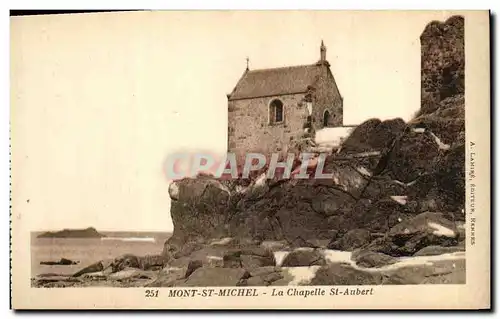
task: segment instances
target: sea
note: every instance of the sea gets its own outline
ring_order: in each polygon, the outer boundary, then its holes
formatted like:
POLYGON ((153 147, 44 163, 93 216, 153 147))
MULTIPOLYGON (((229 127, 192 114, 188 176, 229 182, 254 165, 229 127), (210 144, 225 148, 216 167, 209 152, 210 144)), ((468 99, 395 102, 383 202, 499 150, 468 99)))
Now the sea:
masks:
POLYGON ((100 231, 98 232, 106 236, 102 238, 37 238, 42 232, 31 232, 31 265, 32 277, 41 274, 53 273, 70 275, 89 265, 104 259, 112 259, 125 254, 133 254, 139 256, 161 254, 165 242, 171 235, 171 233, 159 232, 120 232, 100 231), (59 261, 62 257, 79 263, 75 265, 41 265, 40 262, 45 261, 59 261))

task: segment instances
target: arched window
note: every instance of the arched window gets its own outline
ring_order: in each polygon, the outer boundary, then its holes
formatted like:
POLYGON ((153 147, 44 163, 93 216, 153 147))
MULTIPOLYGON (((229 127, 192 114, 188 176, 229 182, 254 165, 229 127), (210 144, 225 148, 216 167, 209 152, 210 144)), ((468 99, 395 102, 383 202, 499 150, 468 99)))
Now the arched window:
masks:
POLYGON ((283 104, 279 99, 275 99, 270 103, 269 108, 269 120, 270 124, 275 124, 283 122, 284 119, 283 104))
POLYGON ((327 110, 325 110, 323 117, 323 127, 327 127, 329 123, 330 115, 329 111, 327 110))

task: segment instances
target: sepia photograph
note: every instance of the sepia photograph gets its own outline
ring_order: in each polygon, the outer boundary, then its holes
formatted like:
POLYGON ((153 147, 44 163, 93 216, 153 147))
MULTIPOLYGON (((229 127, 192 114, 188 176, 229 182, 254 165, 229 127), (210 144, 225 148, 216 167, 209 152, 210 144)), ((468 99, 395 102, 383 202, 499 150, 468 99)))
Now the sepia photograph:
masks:
MULTIPOLYGON (((488 44, 489 16, 487 11, 150 11, 67 14, 11 17, 11 204, 14 307, 31 308, 20 292, 42 297, 35 304, 44 308, 130 307, 137 308, 206 308, 215 299, 214 308, 314 308, 314 297, 318 309, 330 308, 344 299, 351 309, 371 307, 384 294, 408 294, 420 288, 436 292, 435 297, 423 292, 422 306, 474 307, 489 304, 489 258, 489 233, 489 69, 488 44), (121 293, 134 292, 135 303, 118 300, 121 293), (464 303, 474 290, 479 302, 464 303), (113 294, 98 299, 93 291, 113 294), (70 301, 80 295, 83 302, 70 301)), ((419 308, 418 300, 395 298, 394 306, 419 308)))

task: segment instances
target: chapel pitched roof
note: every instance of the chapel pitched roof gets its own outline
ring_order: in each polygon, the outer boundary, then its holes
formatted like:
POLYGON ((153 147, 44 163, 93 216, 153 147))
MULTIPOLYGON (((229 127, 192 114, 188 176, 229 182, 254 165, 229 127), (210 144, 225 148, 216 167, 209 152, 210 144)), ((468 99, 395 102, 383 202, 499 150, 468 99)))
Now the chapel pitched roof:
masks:
POLYGON ((310 65, 304 65, 265 69, 249 70, 246 71, 233 90, 228 96, 228 100, 233 100, 271 96, 278 95, 302 93, 308 92, 308 86, 313 86, 319 77, 323 64, 312 64, 310 65))

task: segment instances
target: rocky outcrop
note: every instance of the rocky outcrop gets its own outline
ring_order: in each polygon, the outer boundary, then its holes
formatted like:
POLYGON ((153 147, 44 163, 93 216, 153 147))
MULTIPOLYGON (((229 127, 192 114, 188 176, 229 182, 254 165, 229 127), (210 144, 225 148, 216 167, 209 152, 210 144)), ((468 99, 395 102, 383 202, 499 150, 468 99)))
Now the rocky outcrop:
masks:
POLYGON ((250 276, 249 272, 244 269, 240 268, 199 268, 190 276, 183 282, 177 285, 183 287, 207 287, 218 286, 222 287, 231 286, 238 286, 242 284, 242 280, 249 278, 250 276))
POLYGON ((280 266, 286 267, 290 267, 313 266, 319 266, 327 264, 322 253, 317 250, 311 249, 302 249, 296 250, 292 252, 285 257, 283 262, 280 266))
POLYGON ((428 113, 432 112, 439 107, 440 102, 450 97, 458 96, 465 93, 465 71, 464 34, 465 22, 463 17, 459 16, 453 16, 444 22, 434 21, 428 24, 420 37, 421 47, 421 76, 422 106, 421 113, 428 113))
POLYGON ((378 285, 382 283, 383 278, 381 274, 362 271, 351 267, 351 266, 338 263, 322 267, 316 272, 315 276, 310 283, 312 285, 333 285, 331 286, 340 285, 378 285))
POLYGON ((69 259, 63 258, 62 258, 58 261, 42 261, 41 260, 40 265, 75 265, 79 263, 78 261, 74 261, 69 259))
MULTIPOLYGON (((317 251, 319 241, 330 249, 356 252, 355 265, 367 268, 388 266, 394 262, 394 257, 411 256, 417 253, 422 256, 439 251, 452 251, 462 239, 455 223, 464 220, 464 144, 465 136, 464 113, 464 92, 463 17, 452 17, 444 23, 431 22, 421 35, 422 53, 422 108, 414 118, 407 123, 400 119, 387 120, 371 119, 359 125, 333 154, 329 152, 322 172, 333 174, 329 179, 265 179, 266 167, 255 173, 246 181, 223 181, 208 177, 181 180, 174 183, 171 191, 174 234, 166 243, 163 253, 166 260, 176 260, 180 257, 191 255, 215 238, 229 237, 256 245, 261 242, 279 242, 288 249, 307 247, 287 254, 282 261, 282 267, 323 267, 314 282, 325 280, 336 284, 346 281, 329 275, 333 268, 355 281, 376 283, 383 282, 381 278, 365 274, 358 278, 356 269, 347 269, 343 266, 324 266, 324 260, 317 251)), ((222 268, 251 269, 271 266, 273 260, 267 257, 242 254, 240 245, 233 242, 234 249, 220 256, 222 268)), ((315 143, 305 141, 297 144, 296 152, 314 148, 315 143)), ((254 284, 267 282, 262 279, 248 277, 243 282, 254 284)), ((295 168, 296 173, 301 161, 295 160, 295 168)), ((308 168, 308 173, 316 170, 314 165, 308 168)), ((286 274, 278 282, 287 281, 286 274)))
POLYGON ((389 147, 392 141, 404 131, 406 124, 402 119, 398 118, 397 119, 382 121, 378 119, 370 119, 357 126, 342 145, 342 152, 347 153, 353 153, 377 150, 381 151, 389 147))
POLYGON ((416 256, 435 256, 439 255, 452 253, 461 251, 465 251, 465 247, 459 245, 448 247, 438 246, 430 245, 432 246, 427 246, 418 251, 413 255, 416 256))
POLYGON ((38 238, 99 238, 106 237, 105 235, 101 234, 93 227, 90 227, 85 229, 65 229, 60 231, 52 232, 46 232, 41 234, 36 237, 38 238))
POLYGON ((329 244, 328 248, 336 250, 350 251, 365 245, 371 241, 371 232, 366 229, 352 229, 338 239, 329 244))
POLYGON ((357 266, 365 268, 383 267, 389 265, 396 263, 397 259, 391 256, 369 250, 356 250, 352 255, 351 259, 354 261, 357 266))
POLYGON ((365 246, 364 249, 382 253, 393 256, 411 256, 421 249, 429 245, 448 246, 456 246, 458 243, 458 233, 455 223, 445 218, 443 214, 435 213, 422 213, 409 220, 403 221, 389 230, 385 236, 377 239, 365 246))

